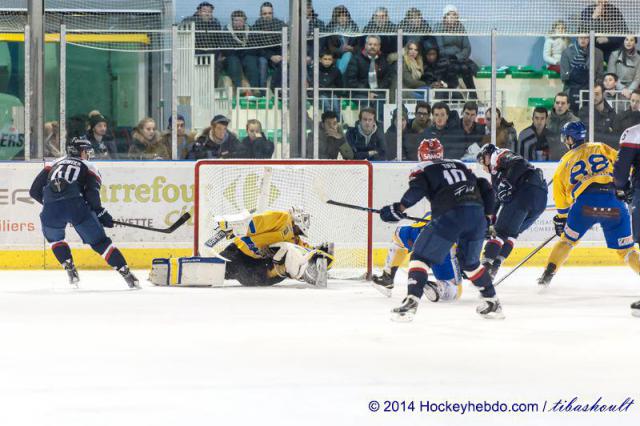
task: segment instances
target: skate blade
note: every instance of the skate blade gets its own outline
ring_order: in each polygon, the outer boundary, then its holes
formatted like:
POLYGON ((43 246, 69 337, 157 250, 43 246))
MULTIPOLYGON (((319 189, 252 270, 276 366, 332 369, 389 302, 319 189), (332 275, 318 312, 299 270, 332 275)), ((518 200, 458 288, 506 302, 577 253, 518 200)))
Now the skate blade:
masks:
POLYGON ((392 289, 385 287, 374 282, 371 283, 371 284, 373 288, 374 288, 379 292, 385 296, 389 298, 392 296, 392 289))
POLYGON ((400 314, 398 313, 392 312, 390 319, 394 322, 406 323, 407 322, 412 322, 415 314, 411 313, 400 314))
POLYGON ((632 312, 632 316, 637 317, 639 317, 640 319, 640 309, 632 309, 631 314, 632 312))
POLYGON ((538 291, 537 289, 538 294, 544 294, 549 292, 550 290, 550 285, 548 284, 538 284, 538 291))
POLYGON ((505 315, 501 312, 490 312, 492 313, 484 314, 479 313, 480 316, 485 319, 490 320, 501 320, 505 319, 505 315))

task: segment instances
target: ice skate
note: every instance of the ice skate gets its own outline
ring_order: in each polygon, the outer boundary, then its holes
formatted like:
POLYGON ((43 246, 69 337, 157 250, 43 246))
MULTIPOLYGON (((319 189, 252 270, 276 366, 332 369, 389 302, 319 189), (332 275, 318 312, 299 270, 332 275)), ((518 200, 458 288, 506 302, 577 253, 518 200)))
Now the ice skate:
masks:
POLYGON ((78 288, 79 276, 78 272, 72 260, 68 260, 64 262, 63 266, 68 276, 69 281, 70 285, 74 288, 78 288))
POLYGON ((556 265, 555 265, 551 263, 549 264, 548 264, 542 276, 537 281, 540 286, 541 289, 545 289, 548 288, 552 279, 555 274, 556 269, 556 265))
POLYGON ((403 301, 401 306, 393 309, 391 319, 398 322, 408 322, 412 321, 417 310, 419 300, 416 296, 408 295, 403 301))
POLYGON ((374 275, 373 278, 372 286, 381 293, 387 297, 391 297, 392 293, 392 289, 394 288, 394 279, 390 274, 385 271, 384 270, 382 275, 374 275))
POLYGON ((637 301, 631 304, 632 315, 636 317, 640 317, 640 301, 637 301))
POLYGON ((482 303, 478 306, 476 310, 483 318, 490 319, 504 319, 505 317, 502 311, 501 305, 499 300, 496 296, 488 298, 482 298, 482 303))
POLYGON ((128 266, 124 266, 118 270, 120 274, 125 280, 130 289, 140 289, 139 282, 137 278, 135 276, 130 270, 128 266))

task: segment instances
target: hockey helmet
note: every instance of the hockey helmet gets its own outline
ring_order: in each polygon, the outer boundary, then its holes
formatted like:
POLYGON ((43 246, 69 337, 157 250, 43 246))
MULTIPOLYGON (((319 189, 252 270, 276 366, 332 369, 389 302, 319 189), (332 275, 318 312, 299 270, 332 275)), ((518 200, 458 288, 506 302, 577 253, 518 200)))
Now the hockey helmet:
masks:
POLYGON ((481 149, 478 153, 476 157, 478 163, 483 166, 489 168, 490 164, 490 160, 493 153, 497 151, 496 145, 490 143, 486 143, 481 149))
POLYGON ((292 218, 293 224, 297 226, 303 235, 308 236, 308 231, 310 227, 310 214, 304 211, 303 207, 299 206, 292 206, 289 211, 292 218))
POLYGON ((564 125, 561 130, 561 141, 568 149, 572 149, 582 144, 585 140, 587 136, 587 130, 585 124, 580 121, 575 122, 569 122, 564 125), (567 139, 571 137, 571 142, 567 139))
POLYGON ((90 159, 93 154, 93 148, 91 142, 87 139, 83 137, 74 137, 71 141, 67 146, 67 152, 69 156, 74 157, 80 157, 82 152, 86 151, 90 159))
POLYGON ((420 144, 418 148, 418 157, 419 161, 426 161, 439 160, 443 159, 444 153, 444 149, 440 141, 436 137, 431 139, 423 139, 420 144))

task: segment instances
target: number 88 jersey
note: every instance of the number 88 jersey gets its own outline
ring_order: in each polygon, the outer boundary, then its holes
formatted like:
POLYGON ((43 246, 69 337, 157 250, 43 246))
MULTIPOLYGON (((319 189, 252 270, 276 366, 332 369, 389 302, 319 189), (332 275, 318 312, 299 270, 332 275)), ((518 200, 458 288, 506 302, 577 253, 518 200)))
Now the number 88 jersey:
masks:
POLYGON ((584 143, 566 153, 561 159, 553 177, 554 186, 553 191, 555 203, 559 214, 566 215, 578 196, 592 183, 609 184, 613 182, 613 166, 616 160, 617 154, 616 150, 602 143, 584 143))

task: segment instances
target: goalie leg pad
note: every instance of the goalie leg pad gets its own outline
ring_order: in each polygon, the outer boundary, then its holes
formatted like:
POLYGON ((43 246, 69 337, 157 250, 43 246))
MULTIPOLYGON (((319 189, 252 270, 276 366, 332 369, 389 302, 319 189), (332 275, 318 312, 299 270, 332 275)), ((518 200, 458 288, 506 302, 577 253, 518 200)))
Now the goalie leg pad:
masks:
POLYGON ((333 257, 326 252, 314 249, 310 249, 291 243, 283 243, 272 244, 270 247, 277 250, 273 257, 273 263, 283 265, 286 275, 291 278, 303 281, 315 286, 326 287, 327 271, 333 261, 333 257))
POLYGON ((153 260, 149 279, 154 285, 163 286, 215 286, 224 284, 225 266, 225 261, 219 258, 211 257, 182 257, 178 258, 158 258, 153 260))

